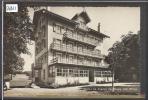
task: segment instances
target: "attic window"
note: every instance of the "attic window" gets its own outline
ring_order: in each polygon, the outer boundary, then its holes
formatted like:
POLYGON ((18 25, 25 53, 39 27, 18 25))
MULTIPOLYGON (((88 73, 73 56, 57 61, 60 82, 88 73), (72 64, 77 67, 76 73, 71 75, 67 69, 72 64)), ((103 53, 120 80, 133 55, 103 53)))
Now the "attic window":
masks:
POLYGON ((81 26, 84 30, 85 28, 86 27, 84 22, 80 21, 79 24, 80 22, 80 28, 81 26))
POLYGON ((59 33, 60 35, 62 27, 61 26, 54 23, 53 24, 53 32, 59 33))

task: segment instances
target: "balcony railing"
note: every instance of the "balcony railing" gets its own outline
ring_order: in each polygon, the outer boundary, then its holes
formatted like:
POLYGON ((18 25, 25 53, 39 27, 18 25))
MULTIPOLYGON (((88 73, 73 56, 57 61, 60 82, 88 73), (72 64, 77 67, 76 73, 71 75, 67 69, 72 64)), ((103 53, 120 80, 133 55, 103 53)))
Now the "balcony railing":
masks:
POLYGON ((78 37, 80 36, 76 35, 75 36, 71 34, 70 34, 67 32, 63 34, 63 37, 66 38, 70 39, 83 43, 96 47, 98 43, 94 41, 90 40, 89 39, 84 37, 80 38, 78 37))
POLYGON ((77 50, 77 48, 76 47, 70 48, 65 45, 62 44, 62 45, 54 43, 51 44, 51 49, 57 50, 70 53, 76 54, 84 56, 92 57, 97 58, 104 58, 103 55, 102 55, 95 51, 89 51, 85 50, 81 51, 77 50))
POLYGON ((108 68, 103 66, 102 66, 101 62, 100 64, 88 63, 86 63, 83 59, 83 62, 78 62, 78 60, 73 60, 67 61, 63 59, 61 59, 57 57, 55 58, 51 60, 50 59, 50 64, 54 64, 58 63, 67 64, 75 65, 86 66, 93 67, 97 67, 104 68, 102 67, 106 68, 108 68))

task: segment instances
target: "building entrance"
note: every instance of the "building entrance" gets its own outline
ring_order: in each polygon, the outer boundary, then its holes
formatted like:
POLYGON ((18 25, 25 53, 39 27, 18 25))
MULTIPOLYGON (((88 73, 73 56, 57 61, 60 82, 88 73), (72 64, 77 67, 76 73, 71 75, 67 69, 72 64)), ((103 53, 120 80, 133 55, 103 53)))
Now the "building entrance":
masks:
POLYGON ((91 69, 89 71, 89 82, 94 82, 94 71, 95 70, 91 69))

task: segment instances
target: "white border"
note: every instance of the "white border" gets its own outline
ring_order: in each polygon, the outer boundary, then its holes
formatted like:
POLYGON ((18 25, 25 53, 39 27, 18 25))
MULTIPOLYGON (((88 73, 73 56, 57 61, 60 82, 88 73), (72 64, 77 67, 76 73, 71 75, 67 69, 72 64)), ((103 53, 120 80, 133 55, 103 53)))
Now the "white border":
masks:
POLYGON ((4 10, 3 5, 4 7, 4 1, 2 0, 2 40, 1 38, 2 44, 2 50, 1 48, 2 52, 2 58, 1 56, 2 60, 2 71, 1 69, 2 73, 2 100, 3 100, 3 94, 4 96, 3 91, 3 14, 4 10))

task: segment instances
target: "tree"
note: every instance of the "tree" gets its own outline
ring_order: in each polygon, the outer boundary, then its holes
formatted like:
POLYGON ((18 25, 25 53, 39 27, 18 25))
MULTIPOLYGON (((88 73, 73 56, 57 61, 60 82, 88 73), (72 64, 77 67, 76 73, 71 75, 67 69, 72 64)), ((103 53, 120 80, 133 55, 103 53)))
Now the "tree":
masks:
POLYGON ((139 48, 140 50, 139 45, 139 33, 137 34, 131 34, 131 31, 129 34, 125 35, 124 34, 121 38, 121 42, 118 41, 115 43, 113 45, 109 50, 109 54, 108 55, 107 60, 110 64, 112 69, 114 70, 115 74, 115 79, 118 79, 120 81, 124 81, 128 82, 133 81, 139 81, 139 55, 140 57, 139 52, 140 54, 139 48))
POLYGON ((31 44, 31 36, 33 33, 33 26, 28 15, 28 11, 27 7, 22 6, 24 5, 19 5, 19 8, 17 13, 11 13, 13 12, 7 13, 9 12, 4 12, 4 33, 3 38, 4 48, 3 46, 4 52, 4 59, 3 57, 4 63, 3 67, 4 69, 4 74, 8 74, 12 73, 16 71, 22 71, 23 69, 24 62, 23 58, 20 57, 21 53, 26 54, 30 54, 30 52, 28 50, 27 45, 28 43, 31 44))

